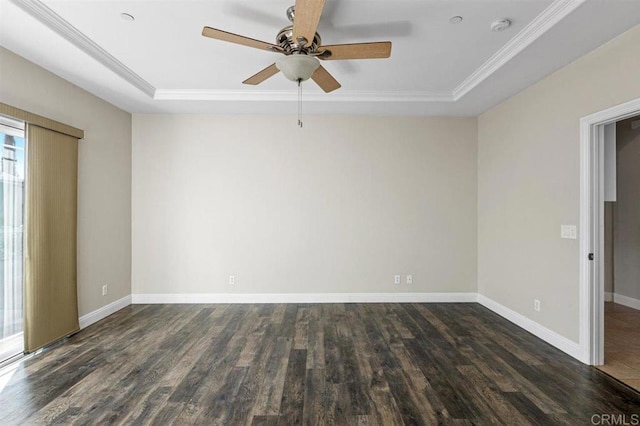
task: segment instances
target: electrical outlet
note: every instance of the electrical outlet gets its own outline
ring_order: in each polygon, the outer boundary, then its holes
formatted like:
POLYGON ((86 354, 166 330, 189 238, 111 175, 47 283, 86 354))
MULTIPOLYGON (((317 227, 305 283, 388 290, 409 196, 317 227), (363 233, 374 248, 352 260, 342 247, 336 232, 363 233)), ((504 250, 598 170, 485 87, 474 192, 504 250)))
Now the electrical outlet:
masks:
POLYGON ((540 312, 541 308, 540 301, 538 299, 534 299, 534 309, 536 312, 540 312))
POLYGON ((102 288, 102 295, 105 296, 108 294, 108 285, 103 285, 102 288))
POLYGON ((395 275, 394 279, 394 283, 397 284, 401 284, 401 276, 399 275, 395 275))
POLYGON ((235 284, 235 277, 232 275, 230 275, 229 278, 229 284, 231 285, 235 284))
POLYGON ((409 284, 413 284, 413 276, 411 275, 407 275, 406 278, 406 283, 409 284))

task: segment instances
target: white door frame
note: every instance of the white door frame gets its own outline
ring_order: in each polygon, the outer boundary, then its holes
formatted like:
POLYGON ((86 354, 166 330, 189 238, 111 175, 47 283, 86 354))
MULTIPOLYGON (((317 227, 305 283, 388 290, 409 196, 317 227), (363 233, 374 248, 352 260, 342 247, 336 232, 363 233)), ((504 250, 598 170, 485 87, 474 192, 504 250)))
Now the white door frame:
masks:
POLYGON ((579 255, 580 273, 579 277, 580 293, 579 305, 580 319, 580 345, 582 362, 592 365, 601 365, 604 361, 604 204, 604 125, 616 122, 640 114, 640 97, 630 101, 584 117, 580 119, 580 242, 579 255), (591 252, 594 256, 593 260, 588 260, 591 252))

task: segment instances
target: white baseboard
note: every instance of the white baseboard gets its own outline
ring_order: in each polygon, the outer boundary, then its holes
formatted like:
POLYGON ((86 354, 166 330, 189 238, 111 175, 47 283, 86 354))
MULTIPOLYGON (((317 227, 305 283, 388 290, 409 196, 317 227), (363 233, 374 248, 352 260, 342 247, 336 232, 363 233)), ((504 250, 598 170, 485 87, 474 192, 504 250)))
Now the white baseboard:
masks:
POLYGON ((247 294, 219 294, 132 294, 132 304, 172 304, 223 303, 227 304, 238 303, 468 303, 477 301, 477 293, 320 293, 247 294))
POLYGON ((607 302, 613 302, 614 300, 614 296, 613 298, 614 293, 605 291, 604 294, 604 301, 607 302))
POLYGON ((613 295, 613 301, 616 303, 635 309, 640 310, 640 300, 622 295, 615 293, 613 295))
POLYGON ((81 329, 85 328, 92 324, 101 320, 123 308, 130 305, 132 299, 131 295, 128 295, 107 305, 102 307, 79 318, 79 324, 81 329))
POLYGON ((506 319, 562 351, 575 358, 582 361, 582 352, 579 344, 568 339, 523 315, 512 310, 485 296, 478 294, 478 302, 482 305, 506 319))

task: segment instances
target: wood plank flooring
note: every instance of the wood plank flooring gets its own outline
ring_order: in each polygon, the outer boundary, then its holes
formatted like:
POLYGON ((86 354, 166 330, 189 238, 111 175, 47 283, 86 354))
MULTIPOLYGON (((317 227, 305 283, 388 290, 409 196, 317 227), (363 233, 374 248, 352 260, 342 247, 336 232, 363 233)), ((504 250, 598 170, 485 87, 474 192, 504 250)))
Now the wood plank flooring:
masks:
POLYGON ((132 305, 21 364, 0 394, 0 425, 61 424, 256 425, 333 424, 358 425, 483 424, 591 424, 591 416, 601 414, 640 415, 640 394, 591 367, 585 366, 477 304, 292 304, 284 305, 132 305))

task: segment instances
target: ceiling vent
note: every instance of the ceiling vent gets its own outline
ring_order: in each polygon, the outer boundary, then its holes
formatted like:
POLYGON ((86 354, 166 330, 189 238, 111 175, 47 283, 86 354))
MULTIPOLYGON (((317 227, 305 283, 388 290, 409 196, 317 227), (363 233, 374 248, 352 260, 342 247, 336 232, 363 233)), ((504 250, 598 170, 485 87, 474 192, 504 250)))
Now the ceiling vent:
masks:
POLYGON ((511 21, 508 19, 504 18, 496 21, 492 23, 490 27, 492 32, 500 32, 505 30, 511 26, 511 21))

